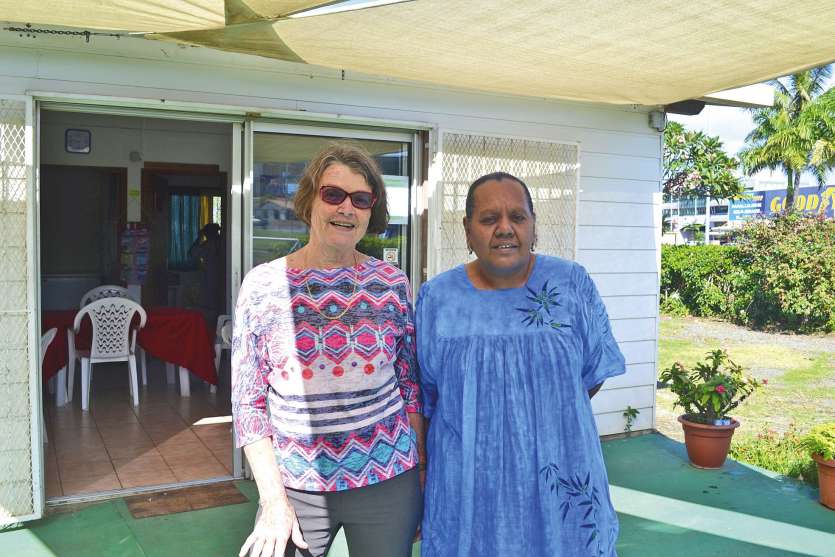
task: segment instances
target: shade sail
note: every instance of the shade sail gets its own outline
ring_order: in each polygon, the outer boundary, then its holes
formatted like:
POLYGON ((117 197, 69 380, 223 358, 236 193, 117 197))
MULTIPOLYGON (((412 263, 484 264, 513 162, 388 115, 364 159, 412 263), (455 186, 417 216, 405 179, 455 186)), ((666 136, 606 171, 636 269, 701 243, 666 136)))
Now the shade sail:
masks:
POLYGON ((225 24, 223 0, 121 0, 109 1, 81 0, 75 1, 53 0, 0 0, 0 19, 12 22, 85 28, 91 30, 107 30, 137 32, 165 32, 192 29, 221 27, 225 24))
POLYGON ((107 0, 0 0, 0 20, 12 22, 84 28, 92 30, 105 30, 144 33, 157 33, 216 28, 248 22, 275 19, 304 10, 332 3, 322 0, 107 0))
POLYGON ((157 30, 148 37, 383 76, 500 93, 612 103, 665 104, 780 76, 835 60, 832 25, 835 15, 833 0, 809 0, 793 3, 774 0, 706 0, 699 2, 672 2, 666 0, 571 2, 560 0, 423 0, 302 18, 284 16, 325 2, 250 0, 137 1, 11 2, 0 0, 4 19, 85 27, 111 27, 118 12, 125 14, 128 6, 137 7, 135 19, 116 28, 138 31, 157 30), (94 11, 92 5, 108 8, 94 11))

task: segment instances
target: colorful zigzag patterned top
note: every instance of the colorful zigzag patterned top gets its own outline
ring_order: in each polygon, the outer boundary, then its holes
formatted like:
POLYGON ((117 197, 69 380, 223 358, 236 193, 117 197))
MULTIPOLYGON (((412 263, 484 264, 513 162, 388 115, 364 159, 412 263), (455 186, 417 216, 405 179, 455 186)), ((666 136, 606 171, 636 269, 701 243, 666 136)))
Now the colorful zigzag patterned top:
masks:
POLYGON ((271 436, 286 487, 309 491, 339 491, 377 483, 414 468, 418 461, 415 438, 406 413, 420 412, 411 289, 405 274, 396 267, 373 258, 352 267, 323 270, 287 268, 284 258, 257 266, 246 277, 240 290, 235 317, 232 350, 232 408, 238 447, 271 436))

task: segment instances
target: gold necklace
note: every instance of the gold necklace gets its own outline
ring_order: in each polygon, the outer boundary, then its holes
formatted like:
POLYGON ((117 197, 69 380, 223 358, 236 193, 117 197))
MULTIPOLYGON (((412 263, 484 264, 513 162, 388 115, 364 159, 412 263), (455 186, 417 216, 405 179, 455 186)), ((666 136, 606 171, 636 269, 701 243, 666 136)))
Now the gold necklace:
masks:
MULTIPOLYGON (((337 315, 333 316, 325 315, 319 307, 314 304, 318 313, 323 317, 330 320, 335 320, 344 316, 350 307, 350 302, 356 293, 357 291, 359 279, 358 266, 358 261, 356 256, 356 252, 354 252, 354 264, 353 268, 354 272, 354 277, 353 290, 343 310, 337 315)), ((306 276, 304 281, 307 292, 312 301, 314 297, 310 289, 308 278, 306 276)))

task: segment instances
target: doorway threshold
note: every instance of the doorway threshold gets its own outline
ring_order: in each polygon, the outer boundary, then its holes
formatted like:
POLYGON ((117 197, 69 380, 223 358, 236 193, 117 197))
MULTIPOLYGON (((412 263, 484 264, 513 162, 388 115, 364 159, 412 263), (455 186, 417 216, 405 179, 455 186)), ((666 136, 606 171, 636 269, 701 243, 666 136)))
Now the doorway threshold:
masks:
POLYGON ((228 475, 212 478, 174 483, 153 485, 122 489, 49 498, 46 502, 47 509, 103 501, 110 499, 127 497, 135 495, 177 490, 243 479, 228 475))

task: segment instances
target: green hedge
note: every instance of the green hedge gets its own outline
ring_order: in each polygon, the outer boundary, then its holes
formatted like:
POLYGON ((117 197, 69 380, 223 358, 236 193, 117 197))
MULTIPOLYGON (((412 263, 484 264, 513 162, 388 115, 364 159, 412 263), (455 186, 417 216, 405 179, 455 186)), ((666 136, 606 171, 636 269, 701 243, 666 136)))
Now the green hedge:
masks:
POLYGON ((738 239, 739 265, 745 270, 746 282, 740 288, 747 302, 741 310, 740 319, 756 327, 773 326, 778 328, 803 332, 835 330, 835 220, 797 215, 790 215, 767 221, 762 221, 746 226, 738 239))
MULTIPOLYGON (((310 235, 306 233, 299 233, 258 230, 255 235, 265 237, 272 237, 277 239, 253 239, 254 260, 256 264, 282 257, 306 244, 310 235), (298 239, 298 243, 293 242, 298 239)), ((382 260, 384 248, 399 248, 402 241, 401 237, 384 238, 374 235, 367 235, 361 239, 357 246, 358 251, 382 260)), ((402 264, 402 258, 405 254, 400 254, 402 264)))
POLYGON ((734 315, 734 306, 736 286, 743 280, 738 264, 738 255, 736 247, 711 245, 703 246, 673 246, 663 245, 662 250, 661 277, 662 304, 668 306, 671 313, 681 315, 681 310, 675 311, 682 306, 691 314, 699 316, 728 318, 734 315))
POLYGON ((835 330, 835 221, 799 215, 790 215, 748 224, 736 236, 734 246, 662 246, 661 312, 677 315, 689 314, 697 316, 716 317, 758 328, 772 328, 805 332, 835 330))

